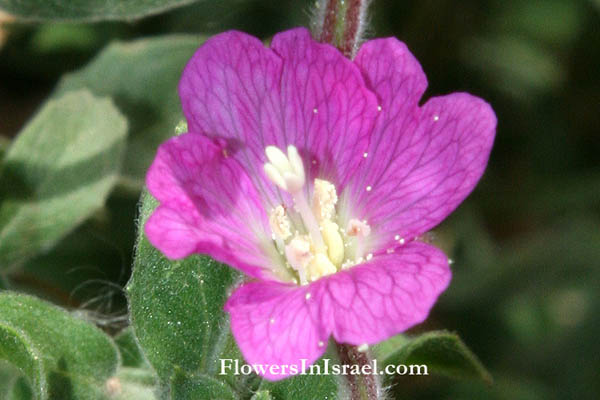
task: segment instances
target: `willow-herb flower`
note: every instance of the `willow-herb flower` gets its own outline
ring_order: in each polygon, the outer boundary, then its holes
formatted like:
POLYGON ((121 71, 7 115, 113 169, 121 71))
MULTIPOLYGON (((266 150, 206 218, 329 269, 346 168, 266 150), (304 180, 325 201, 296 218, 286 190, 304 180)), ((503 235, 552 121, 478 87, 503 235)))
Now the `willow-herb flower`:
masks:
POLYGON ((302 358, 313 364, 322 354, 331 335, 337 342, 357 345, 378 343, 423 321, 451 278, 448 259, 440 250, 418 239, 450 214, 473 189, 485 169, 495 133, 496 118, 488 103, 463 92, 433 98, 418 106, 428 82, 419 64, 403 43, 393 38, 377 39, 364 43, 352 62, 332 46, 315 42, 307 30, 299 28, 277 34, 268 49, 258 39, 239 32, 228 32, 212 37, 196 52, 184 72, 178 89, 190 132, 170 139, 160 147, 147 176, 147 188, 160 204, 144 227, 150 242, 173 260, 199 252, 238 269, 252 278, 234 291, 224 307, 230 315, 232 332, 247 363, 280 365, 290 368, 276 376, 266 370, 265 378, 275 380, 290 374, 291 365, 300 365, 302 358))

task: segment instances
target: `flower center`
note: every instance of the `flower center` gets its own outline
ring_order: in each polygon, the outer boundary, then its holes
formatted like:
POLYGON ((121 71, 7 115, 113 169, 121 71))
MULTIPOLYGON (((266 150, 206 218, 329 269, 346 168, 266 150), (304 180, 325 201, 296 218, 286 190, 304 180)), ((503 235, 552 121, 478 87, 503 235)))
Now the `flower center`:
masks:
POLYGON ((336 209, 338 197, 335 185, 326 180, 316 178, 311 188, 306 188, 306 175, 303 163, 296 147, 290 144, 287 149, 287 154, 277 147, 269 145, 265 150, 268 162, 263 166, 267 177, 282 190, 289 192, 294 203, 291 209, 281 204, 270 211, 269 220, 273 241, 278 251, 284 258, 286 268, 295 273, 298 283, 304 285, 362 261, 364 238, 370 234, 370 228, 366 221, 351 219, 345 224, 339 218, 336 209), (309 192, 313 192, 309 203, 309 192), (293 221, 300 221, 295 225, 293 221))

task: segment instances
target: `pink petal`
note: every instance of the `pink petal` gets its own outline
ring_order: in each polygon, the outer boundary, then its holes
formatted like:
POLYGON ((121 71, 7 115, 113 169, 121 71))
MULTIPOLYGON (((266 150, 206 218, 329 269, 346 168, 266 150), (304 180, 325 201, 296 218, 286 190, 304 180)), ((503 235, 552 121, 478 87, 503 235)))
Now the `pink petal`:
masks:
MULTIPOLYGON (((290 286, 273 282, 252 282, 244 284, 232 294, 225 307, 230 314, 232 332, 248 364, 300 365, 305 358, 308 366, 323 354, 328 339, 331 334, 337 342, 358 345, 365 343, 373 344, 399 333, 424 320, 441 292, 448 286, 451 276, 446 256, 438 249, 420 242, 412 242, 400 248, 395 253, 376 256, 369 262, 321 279, 307 286, 290 286)), ((262 375, 271 380, 281 379, 285 376, 266 373, 262 375)))
MULTIPOLYGON (((247 363, 251 365, 259 364, 263 365, 294 366, 300 371, 304 359, 307 366, 315 362, 325 351, 329 334, 321 325, 313 301, 305 298, 309 286, 297 287, 274 282, 252 282, 245 284, 232 293, 225 306, 225 310, 230 313, 232 332, 247 363)), ((266 371, 256 371, 262 376, 270 380, 280 380, 293 373, 289 370, 285 373, 274 373, 267 369, 266 371)))
POLYGON ((182 258, 194 253, 208 254, 217 260, 231 265, 255 277, 270 276, 264 269, 272 264, 264 254, 260 241, 267 237, 268 222, 258 194, 239 163, 235 159, 224 156, 223 149, 202 135, 189 133, 171 139, 161 145, 148 173, 146 181, 149 191, 161 204, 145 225, 145 231, 151 243, 170 258, 182 258))
POLYGON ((371 40, 363 44, 356 56, 354 62, 361 70, 365 78, 368 88, 375 92, 381 108, 381 116, 377 122, 377 131, 388 129, 385 125, 394 124, 396 128, 406 125, 407 121, 416 111, 420 100, 427 87, 427 79, 418 61, 407 48, 405 44, 394 38, 384 38, 371 40))
POLYGON ((426 80, 418 63, 403 44, 395 39, 381 39, 365 43, 355 61, 362 69, 368 83, 380 98, 382 109, 374 130, 367 157, 352 181, 352 188, 348 195, 358 219, 367 219, 373 230, 372 248, 383 250, 398 245, 397 238, 409 240, 426 232, 438 224, 459 205, 475 186, 485 169, 495 134, 496 118, 490 106, 482 100, 468 94, 458 93, 429 100, 424 107, 418 107, 418 101, 426 86, 426 80))
MULTIPOLYGON (((283 60, 281 83, 283 121, 285 125, 284 132, 288 139, 300 148, 305 156, 305 162, 312 167, 310 176, 330 180, 338 184, 338 189, 341 189, 360 163, 368 145, 371 130, 377 114, 377 101, 372 92, 367 89, 359 69, 332 46, 315 42, 305 28, 299 28, 277 34, 273 39, 271 47, 283 60)), ((276 142, 282 139, 273 138, 276 142)))
POLYGON ((320 297, 321 307, 328 311, 321 313, 324 325, 329 326, 336 341, 357 345, 365 343, 374 344, 402 332, 426 319, 437 298, 448 286, 451 276, 447 258, 439 249, 421 242, 411 242, 397 249, 395 253, 376 256, 369 262, 331 276, 325 279, 326 290, 320 297))
POLYGON ((343 184, 355 169, 368 145, 368 139, 376 114, 377 103, 373 94, 365 88, 359 69, 332 47, 314 42, 306 29, 295 29, 274 36, 272 50, 264 47, 258 39, 239 32, 227 32, 209 39, 196 53, 185 69, 179 87, 179 91, 190 130, 226 140, 231 154, 243 164, 263 196, 273 205, 280 202, 274 186, 264 175, 262 167, 267 160, 263 150, 268 145, 275 145, 285 149, 289 144, 298 147, 306 165, 311 167, 311 178, 318 173, 323 178, 335 176, 337 184, 343 184))

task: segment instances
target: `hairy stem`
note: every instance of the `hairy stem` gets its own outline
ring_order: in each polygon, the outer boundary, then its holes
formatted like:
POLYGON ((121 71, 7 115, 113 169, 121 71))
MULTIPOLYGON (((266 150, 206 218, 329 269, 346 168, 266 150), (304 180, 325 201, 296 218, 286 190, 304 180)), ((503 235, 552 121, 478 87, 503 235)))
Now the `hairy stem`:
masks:
POLYGON ((335 46, 349 58, 353 57, 358 49, 365 29, 367 8, 371 0, 317 0, 312 25, 315 38, 322 42, 331 44, 335 46))
POLYGON ((380 382, 377 375, 373 372, 373 361, 369 351, 359 351, 356 346, 336 343, 337 350, 341 364, 356 366, 362 371, 370 371, 371 373, 362 373, 358 375, 352 374, 345 375, 349 385, 350 391, 350 400, 381 400, 384 398, 380 382))

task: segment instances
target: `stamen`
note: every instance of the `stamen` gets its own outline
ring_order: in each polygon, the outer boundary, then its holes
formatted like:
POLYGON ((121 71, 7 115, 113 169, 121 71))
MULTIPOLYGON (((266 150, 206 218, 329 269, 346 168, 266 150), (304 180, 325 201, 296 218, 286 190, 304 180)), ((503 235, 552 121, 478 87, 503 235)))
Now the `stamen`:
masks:
POLYGON ((300 280, 300 284, 304 285, 308 283, 306 273, 308 265, 310 264, 314 257, 310 250, 310 242, 304 238, 300 237, 296 237, 285 247, 285 251, 287 259, 290 264, 298 273, 300 280))
POLYGON ((326 220, 331 220, 335 213, 335 208, 338 198, 335 186, 331 183, 327 181, 319 179, 315 179, 314 184, 313 209, 315 213, 321 221, 326 220))
POLYGON ((319 230, 319 226, 313 213, 310 209, 308 205, 305 193, 302 189, 305 183, 305 174, 302 160, 295 146, 291 145, 287 148, 288 153, 287 156, 278 148, 274 146, 268 146, 265 150, 267 157, 270 162, 265 164, 264 168, 267 175, 274 183, 291 194, 297 210, 300 214, 306 228, 310 235, 317 252, 325 252, 325 246, 319 230))
POLYGON ((371 229, 369 225, 368 225, 366 221, 361 221, 357 219, 351 219, 348 224, 346 231, 347 235, 356 238, 355 243, 355 258, 359 258, 363 256, 364 252, 365 244, 365 238, 370 235, 371 229))
POLYGON ((337 272, 337 269, 326 255, 321 253, 317 253, 312 260, 309 266, 309 276, 312 282, 320 278, 337 272))
POLYGON ((284 243, 291 235, 291 223, 286 213, 285 208, 281 205, 280 205, 273 209, 272 209, 269 215, 269 222, 277 247, 280 252, 284 252, 284 243))
POLYGON ((365 221, 361 221, 357 219, 351 219, 348 224, 347 231, 348 236, 355 236, 359 239, 363 239, 369 235, 371 230, 369 225, 365 221))
MULTIPOLYGON (((303 162, 295 146, 291 145, 287 147, 287 154, 275 146, 268 146, 265 150, 268 161, 264 166, 266 176, 281 189, 289 193, 293 201, 293 208, 286 209, 283 204, 273 208, 269 214, 269 223, 278 252, 286 257, 288 272, 294 275, 289 269, 295 270, 298 276, 292 280, 297 284, 305 285, 322 277, 363 262, 367 243, 364 239, 370 234, 371 229, 365 220, 351 219, 346 227, 339 228, 336 210, 338 197, 335 185, 323 179, 315 179, 312 192, 312 199, 308 199, 309 190, 305 189, 306 177, 303 162), (293 220, 301 218, 300 232, 292 233, 291 217, 288 213, 293 214, 293 220)), ((367 261, 374 256, 367 254, 367 261)), ((342 218, 345 224, 348 219, 342 218)), ((309 293, 305 299, 311 298, 309 293)), ((365 158, 369 155, 364 153, 365 158)), ((370 185, 367 190, 371 190, 370 185)))
POLYGON ((334 265, 340 266, 344 258, 344 243, 341 236, 339 232, 339 228, 337 224, 327 220, 322 222, 322 232, 324 240, 327 246, 327 251, 329 258, 334 265))
POLYGON ((300 214, 307 230, 308 231, 317 252, 321 253, 325 253, 325 246, 318 223, 312 211, 309 207, 305 196, 303 192, 292 193, 296 209, 300 214))

